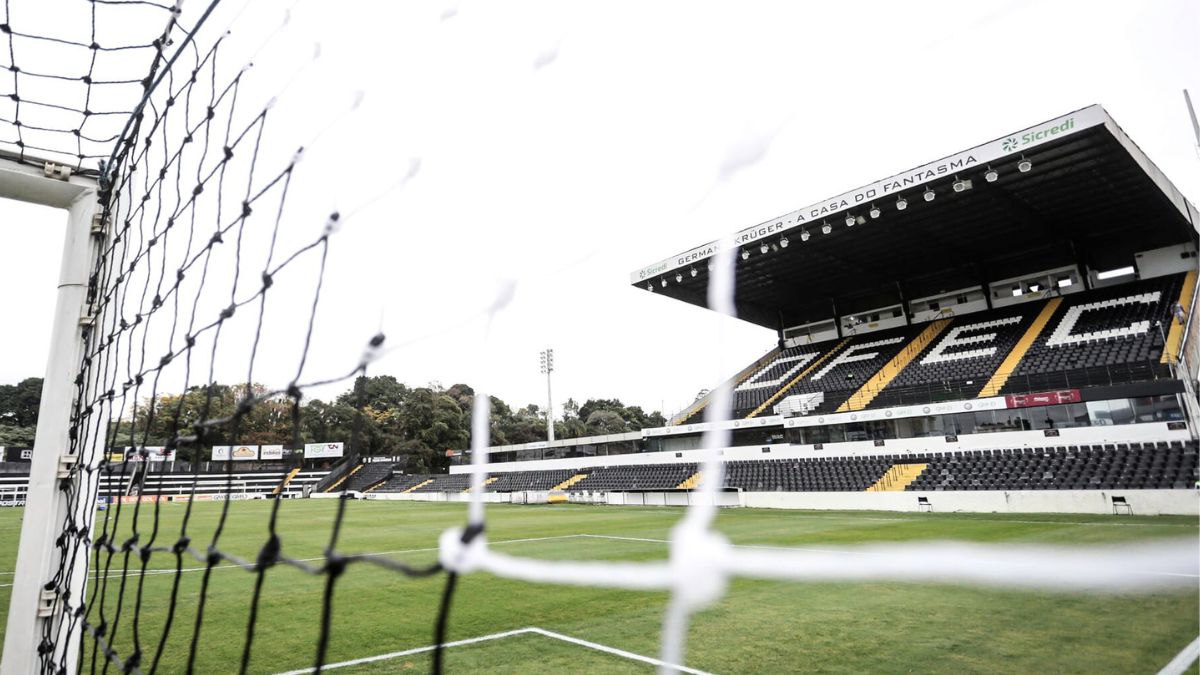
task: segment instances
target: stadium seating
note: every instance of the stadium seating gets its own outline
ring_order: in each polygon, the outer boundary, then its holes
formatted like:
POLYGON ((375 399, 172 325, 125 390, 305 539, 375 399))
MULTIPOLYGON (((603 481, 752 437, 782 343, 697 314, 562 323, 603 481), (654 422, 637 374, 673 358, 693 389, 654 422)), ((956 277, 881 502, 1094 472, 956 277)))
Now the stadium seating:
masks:
MULTIPOLYGON (((806 458, 730 461, 726 464, 725 487, 751 491, 816 492, 865 491, 880 481, 894 465, 926 464, 916 480, 903 489, 913 491, 986 490, 1191 489, 1199 478, 1197 443, 1176 442, 1004 449, 858 457, 806 458)), ((496 479, 485 488, 490 492, 549 490, 575 475, 587 475, 569 487, 569 492, 597 492, 676 489, 701 469, 697 463, 677 463, 584 468, 576 470, 525 471, 493 474, 496 479)), ((418 485, 416 492, 461 492, 469 488, 469 474, 396 476, 377 488, 377 492, 405 492, 418 485)))
POLYGON ((549 490, 565 482, 578 472, 574 470, 550 470, 546 471, 526 471, 497 474, 497 480, 486 486, 485 491, 490 492, 509 492, 530 490, 534 491, 549 490))
POLYGON ((1169 327, 1170 307, 1177 301, 1183 281, 1182 274, 1106 288, 1065 298, 1051 322, 1052 329, 1041 334, 1022 360, 1002 393, 1144 380, 1168 375, 1167 367, 1157 363, 1162 354, 1163 342, 1162 334, 1155 324, 1160 321, 1169 327))
POLYGON ((393 471, 393 464, 384 462, 368 463, 362 464, 362 468, 349 477, 345 484, 341 486, 345 491, 363 491, 390 478, 393 471))
POLYGON ((1069 490, 1092 489, 1184 489, 1194 486, 1197 479, 1197 445, 1176 443, 1160 443, 1008 449, 974 452, 939 453, 926 459, 928 467, 907 490, 1069 490))
POLYGON ((892 461, 885 457, 820 459, 816 458, 729 462, 726 468, 725 486, 751 491, 863 491, 879 480, 892 465, 892 461))
POLYGON ((588 475, 570 488, 574 491, 600 491, 598 492, 656 489, 674 489, 698 471, 698 465, 693 463, 660 464, 579 469, 578 473, 588 475))
POLYGON ((1169 329, 1171 308, 1178 300, 1186 275, 1177 274, 951 317, 943 329, 935 326, 934 338, 921 337, 929 323, 854 335, 842 339, 786 349, 744 379, 734 390, 734 408, 738 418, 772 413, 769 407, 791 394, 823 392, 826 399, 808 415, 841 410, 916 404, 1010 393, 1031 392, 1151 380, 1169 376, 1167 365, 1159 363, 1163 347, 1163 334, 1156 322, 1169 329), (985 384, 1004 367, 994 390, 985 391, 985 384), (884 378, 877 377, 885 366, 900 369, 884 378))

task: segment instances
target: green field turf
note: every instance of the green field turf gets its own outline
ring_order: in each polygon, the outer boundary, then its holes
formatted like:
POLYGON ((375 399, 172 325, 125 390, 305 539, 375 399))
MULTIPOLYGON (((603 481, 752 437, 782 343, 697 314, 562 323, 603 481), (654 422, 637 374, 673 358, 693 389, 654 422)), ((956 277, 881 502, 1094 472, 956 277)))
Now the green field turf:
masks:
MULTIPOLYGON (((687 666, 717 673, 839 672, 1002 672, 1155 673, 1198 635, 1200 606, 1196 590, 1135 597, 1071 595, 899 583, 807 584, 737 580, 720 604, 695 616, 689 636, 687 666)), ((1028 516, 774 511, 737 509, 721 511, 717 526, 736 544, 798 546, 932 540, 1082 545, 1197 535, 1197 519, 1185 517, 1028 516)), ((532 626, 644 655, 657 656, 666 594, 528 584, 479 574, 462 577, 451 616, 449 640, 459 640, 532 626)), ((668 551, 662 543, 575 537, 500 544, 505 540, 590 534, 663 540, 683 511, 675 509, 571 506, 489 506, 488 537, 504 553, 541 558, 644 561, 663 559, 668 551)), ((374 566, 353 565, 338 582, 329 661, 336 662, 430 645, 444 576, 414 580, 374 566)), ((272 673, 312 665, 324 580, 285 566, 268 572, 253 649, 252 672, 272 673)), ((465 519, 465 504, 349 502, 339 549, 345 552, 393 552, 390 557, 420 564, 433 561, 438 534, 465 519)), ((652 672, 651 666, 535 634, 522 635, 450 649, 447 653, 448 672, 652 672)), ((252 574, 233 568, 214 570, 195 672, 234 673, 243 648, 252 574)), ((329 499, 284 502, 279 527, 285 551, 296 558, 319 558, 328 539, 337 503, 329 499)), ((220 549, 253 560, 264 540, 268 502, 234 502, 220 549)), ((183 573, 179 607, 159 672, 181 672, 192 633, 201 572, 183 573)), ((145 651, 152 653, 162 629, 173 574, 146 576, 138 631, 145 651)), ((22 509, 0 509, 0 617, 6 612, 22 509)), ((431 657, 425 653, 334 671, 341 673, 428 672, 431 657)), ((196 503, 189 531, 201 550, 213 532, 220 504, 196 503)), ((134 584, 131 578, 116 645, 123 654, 131 651, 134 584)), ((159 542, 171 543, 178 534, 183 506, 163 504, 159 542)), ((109 579, 108 617, 112 620, 118 579, 109 579)), ((173 567, 170 554, 157 554, 150 567, 173 567)), ((142 512, 143 542, 152 521, 142 512)))

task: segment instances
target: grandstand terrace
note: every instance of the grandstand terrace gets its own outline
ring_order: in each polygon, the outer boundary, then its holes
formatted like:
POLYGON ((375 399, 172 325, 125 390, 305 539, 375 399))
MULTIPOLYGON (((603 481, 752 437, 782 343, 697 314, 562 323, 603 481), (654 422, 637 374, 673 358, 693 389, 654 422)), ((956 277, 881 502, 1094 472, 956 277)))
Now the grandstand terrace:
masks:
MULTIPOLYGON (((737 232, 736 316, 775 331, 776 345, 730 377, 734 419, 711 421, 706 415, 710 395, 674 417, 669 427, 620 435, 493 448, 489 466, 496 485, 513 485, 513 477, 542 487, 536 471, 577 472, 569 491, 691 488, 703 431, 719 427, 732 431, 726 488, 741 490, 881 492, 886 485, 935 491, 1108 490, 1178 490, 1195 487, 1196 366, 1184 356, 1194 349, 1199 214, 1101 107, 1090 106, 737 232)), ((636 270, 630 281, 638 289, 704 307, 716 242, 710 242, 636 270)), ((462 452, 451 470, 464 475, 471 455, 462 452)))

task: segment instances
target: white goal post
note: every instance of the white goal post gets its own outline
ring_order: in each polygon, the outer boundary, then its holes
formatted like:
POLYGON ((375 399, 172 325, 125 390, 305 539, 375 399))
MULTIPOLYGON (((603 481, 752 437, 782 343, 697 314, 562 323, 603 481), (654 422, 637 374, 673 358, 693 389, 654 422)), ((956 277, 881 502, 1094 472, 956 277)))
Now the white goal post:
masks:
MULTIPOLYGON (((38 646, 44 633, 57 634, 67 627, 59 625, 65 613, 58 610, 64 602, 78 603, 84 597, 87 561, 85 556, 77 556, 70 579, 55 590, 42 589, 60 564, 55 539, 69 507, 67 494, 59 489, 61 479, 81 483, 82 466, 69 471, 77 458, 99 456, 82 450, 71 455, 68 431, 75 391, 73 381, 81 360, 84 331, 88 329, 88 317, 84 316, 89 276, 96 244, 108 235, 105 228, 92 226, 97 209, 98 187, 94 179, 69 174, 70 170, 47 161, 42 167, 29 164, 27 155, 24 163, 0 156, 0 197, 67 210, 66 230, 60 270, 49 355, 43 385, 24 515, 20 536, 0 669, 2 675, 24 675, 38 670, 38 646)), ((55 640, 56 649, 65 651, 65 663, 75 663, 79 640, 55 640)), ((84 499, 81 508, 94 508, 92 501, 84 499)))

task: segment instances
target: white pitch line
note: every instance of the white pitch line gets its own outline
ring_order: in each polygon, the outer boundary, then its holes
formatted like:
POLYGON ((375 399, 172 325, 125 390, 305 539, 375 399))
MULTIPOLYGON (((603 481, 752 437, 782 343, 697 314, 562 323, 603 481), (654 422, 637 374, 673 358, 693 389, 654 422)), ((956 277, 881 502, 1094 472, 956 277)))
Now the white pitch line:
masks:
POLYGON ((677 664, 670 663, 654 658, 645 656, 593 642, 557 633, 536 627, 529 629, 538 634, 603 652, 646 663, 662 668, 698 675, 710 675, 709 673, 677 664))
POLYGON ((1158 675, 1183 675, 1190 667, 1194 663, 1200 658, 1200 637, 1197 637, 1194 641, 1187 646, 1166 665, 1160 670, 1158 675))
MULTIPOLYGON (((522 538, 489 542, 489 545, 494 545, 531 542, 577 538, 589 536, 582 534, 570 534, 544 537, 522 538)), ((389 555, 439 551, 438 546, 421 548, 362 553, 358 555, 375 557, 389 555)), ((126 575, 116 571, 104 577, 94 574, 88 578, 93 581, 103 578, 112 579, 128 576, 132 577, 141 576, 137 570, 132 570, 126 575)), ((145 576, 172 575, 177 571, 172 568, 157 568, 145 571, 145 576)), ((212 570, 235 569, 243 569, 238 564, 216 565, 212 570)), ((206 571, 207 567, 182 568, 179 572, 199 572, 206 571)), ((296 559, 301 562, 312 562, 324 560, 324 556, 296 559)), ((0 588, 12 587, 13 583, 0 584, 0 588)))
MULTIPOLYGON (((658 659, 536 627, 527 627, 518 629, 450 642, 442 644, 444 649, 474 644, 526 634, 535 634, 628 659, 637 661, 663 668, 669 668, 694 675, 711 675, 710 673, 680 665, 667 663, 658 659)), ((422 647, 323 665, 323 671, 394 659, 400 657, 430 652, 436 649, 436 645, 422 647)), ((314 672, 313 666, 302 669, 287 671, 277 675, 304 675, 314 672)))

